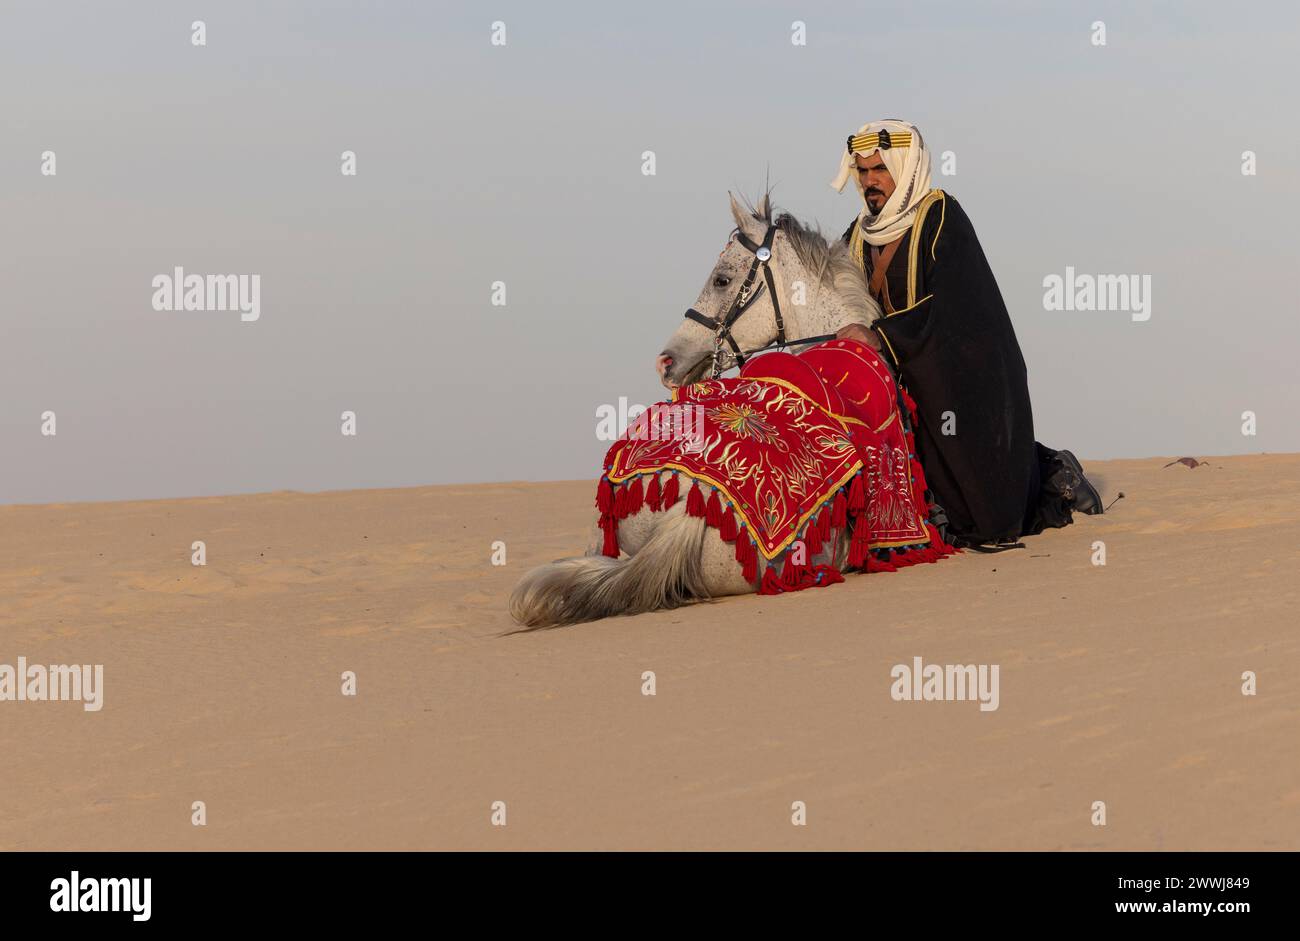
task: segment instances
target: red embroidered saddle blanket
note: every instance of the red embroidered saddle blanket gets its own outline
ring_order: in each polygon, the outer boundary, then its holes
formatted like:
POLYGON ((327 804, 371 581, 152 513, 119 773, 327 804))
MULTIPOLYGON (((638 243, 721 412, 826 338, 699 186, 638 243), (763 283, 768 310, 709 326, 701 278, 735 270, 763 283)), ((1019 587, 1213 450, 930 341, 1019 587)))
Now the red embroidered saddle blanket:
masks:
POLYGON ((875 570, 939 558, 951 551, 928 523, 924 480, 891 373, 871 348, 854 340, 832 340, 799 354, 771 353, 750 360, 737 378, 709 380, 676 390, 672 401, 651 406, 608 451, 597 497, 608 555, 617 556, 617 521, 649 504, 651 511, 669 508, 687 485, 687 512, 704 517, 729 542, 737 542, 736 556, 752 581, 756 552, 771 562, 803 540, 810 555, 818 553, 833 529, 852 528, 849 565, 875 570))

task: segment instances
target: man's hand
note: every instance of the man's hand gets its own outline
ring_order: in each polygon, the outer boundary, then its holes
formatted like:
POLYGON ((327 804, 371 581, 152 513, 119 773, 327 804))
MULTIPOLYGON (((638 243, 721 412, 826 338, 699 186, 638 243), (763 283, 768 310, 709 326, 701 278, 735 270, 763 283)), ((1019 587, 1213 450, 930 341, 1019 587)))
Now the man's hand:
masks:
POLYGON ((877 351, 881 351, 880 340, 874 331, 857 323, 850 323, 839 329, 835 335, 840 339, 854 339, 867 345, 877 351))

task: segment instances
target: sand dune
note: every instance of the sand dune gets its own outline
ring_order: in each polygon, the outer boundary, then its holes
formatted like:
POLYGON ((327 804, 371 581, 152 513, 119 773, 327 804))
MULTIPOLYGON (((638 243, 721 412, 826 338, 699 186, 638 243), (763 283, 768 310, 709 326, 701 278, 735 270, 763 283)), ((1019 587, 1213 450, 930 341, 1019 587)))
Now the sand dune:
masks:
POLYGON ((0 702, 0 745, 6 758, 0 849, 862 848, 867 849, 1300 849, 1300 650, 1296 614, 1300 532, 1300 454, 1210 458, 1208 467, 1162 467, 1170 458, 1089 463, 1108 491, 1127 493, 1108 515, 1030 539, 1026 550, 958 558, 786 597, 749 597, 541 633, 508 636, 507 590, 533 564, 582 551, 592 516, 593 482, 529 483, 116 503, 0 507, 0 663, 104 664, 104 709, 90 713, 74 702, 0 702), (897 702, 890 698, 890 668, 920 655, 928 663, 1000 665, 1000 708, 982 713, 974 702, 897 702), (358 696, 340 695, 342 671, 356 671, 358 696), (791 826, 791 802, 806 802, 808 826, 791 826), (491 826, 492 802, 507 802, 507 827, 491 826), (508 565, 490 565, 492 541, 506 542, 508 565), (207 566, 189 564, 193 541, 206 542, 207 566), (1091 825, 1093 801, 1106 801, 1107 826, 1091 825), (206 802, 207 826, 191 825, 192 802, 206 802), (658 695, 642 696, 642 672, 655 671, 658 695), (1243 671, 1258 675, 1258 695, 1242 696, 1243 671), (1105 541, 1107 565, 1091 564, 1096 540, 1105 541))

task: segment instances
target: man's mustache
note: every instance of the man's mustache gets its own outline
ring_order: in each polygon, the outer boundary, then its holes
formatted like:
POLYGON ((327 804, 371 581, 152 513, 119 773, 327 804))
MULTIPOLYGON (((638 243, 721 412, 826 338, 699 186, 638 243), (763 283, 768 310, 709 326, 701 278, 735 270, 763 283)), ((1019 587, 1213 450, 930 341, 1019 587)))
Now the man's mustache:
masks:
POLYGON ((880 190, 874 187, 870 187, 865 191, 866 195, 874 195, 882 196, 886 195, 880 190))

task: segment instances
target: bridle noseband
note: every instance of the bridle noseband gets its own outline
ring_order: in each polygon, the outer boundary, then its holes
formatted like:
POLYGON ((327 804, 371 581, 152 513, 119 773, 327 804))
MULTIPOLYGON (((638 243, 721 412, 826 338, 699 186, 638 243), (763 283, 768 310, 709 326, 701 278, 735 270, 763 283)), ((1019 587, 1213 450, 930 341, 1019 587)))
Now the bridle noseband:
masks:
POLYGON ((742 352, 731 331, 734 325, 762 294, 765 287, 771 299, 777 330, 776 348, 786 347, 785 327, 770 261, 772 256, 772 245, 779 225, 774 222, 769 224, 761 243, 756 244, 738 229, 734 238, 755 256, 740 290, 722 318, 709 317, 692 308, 687 309, 684 316, 715 332, 712 378, 718 378, 726 368, 723 364, 723 341, 731 347, 736 367, 742 367, 749 355, 762 350, 742 352), (753 290, 760 269, 763 275, 763 283, 753 290))

